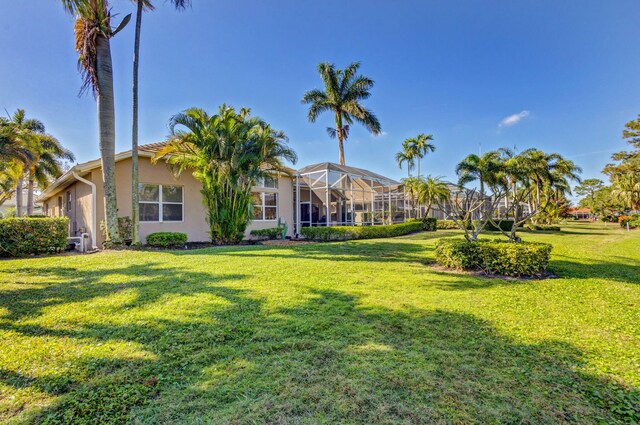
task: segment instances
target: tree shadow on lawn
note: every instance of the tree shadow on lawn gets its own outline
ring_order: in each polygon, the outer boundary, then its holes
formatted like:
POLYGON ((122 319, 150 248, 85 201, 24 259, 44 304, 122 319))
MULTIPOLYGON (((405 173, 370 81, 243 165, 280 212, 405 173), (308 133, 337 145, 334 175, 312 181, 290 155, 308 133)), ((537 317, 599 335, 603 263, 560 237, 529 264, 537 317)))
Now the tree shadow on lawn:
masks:
MULTIPOLYGON (((636 260, 625 258, 620 258, 621 262, 605 261, 591 262, 585 263, 567 260, 561 260, 555 259, 550 261, 549 270, 563 278, 590 279, 602 279, 631 284, 640 284, 640 267, 636 260), (624 264, 621 260, 633 262, 635 264, 624 264)), ((559 256, 563 258, 570 258, 572 257, 559 256)))
MULTIPOLYGON (((155 356, 151 359, 80 358, 74 368, 83 372, 66 380, 64 376, 51 384, 51 378, 33 378, 5 370, 0 373, 0 381, 14 388, 32 388, 58 396, 51 405, 38 411, 36 406, 23 422, 152 423, 294 423, 339 422, 362 423, 482 423, 491 422, 562 423, 631 422, 640 419, 640 393, 635 389, 581 372, 583 354, 571 345, 555 342, 524 344, 500 333, 488 323, 463 312, 409 309, 402 311, 362 306, 357 297, 337 291, 309 289, 310 298, 298 305, 274 310, 265 308, 266 301, 248 291, 224 286, 218 276, 201 273, 201 285, 175 269, 162 269, 173 274, 152 274, 150 280, 135 284, 143 308, 164 294, 209 293, 225 299, 224 305, 205 305, 197 314, 186 315, 179 320, 147 319, 124 324, 84 322, 57 329, 17 324, 1 326, 26 336, 45 336, 94 342, 123 341, 140 345, 155 356)), ((70 292, 63 292, 57 304, 78 301, 70 292)), ((77 286, 102 285, 91 274, 77 286)), ((114 286, 99 289, 93 296, 108 295, 114 286)), ((48 302, 30 291, 34 303, 48 302)), ((140 270, 127 269, 134 281, 140 270)), ((40 310, 20 305, 34 314, 40 310)))
POLYGON ((124 291, 137 290, 135 300, 128 303, 124 307, 129 308, 142 306, 156 302, 159 298, 170 294, 191 295, 221 290, 216 286, 211 286, 226 280, 241 280, 247 276, 243 274, 222 274, 204 273, 164 266, 158 263, 145 263, 118 268, 101 269, 89 271, 68 267, 57 267, 45 269, 25 267, 16 269, 16 273, 25 274, 25 278, 15 281, 13 285, 25 285, 24 289, 10 289, 0 290, 0 306, 8 310, 9 314, 0 316, 2 320, 15 321, 27 316, 38 315, 46 308, 63 304, 83 302, 124 291), (123 275, 129 278, 124 282, 110 282, 109 277, 123 275))
POLYGON ((209 248, 187 251, 168 251, 172 254, 180 256, 185 255, 224 255, 236 257, 275 258, 331 261, 364 262, 402 262, 428 264, 433 260, 427 254, 434 250, 434 246, 412 243, 390 242, 389 240, 363 241, 328 242, 283 246, 266 246, 215 248, 209 248))

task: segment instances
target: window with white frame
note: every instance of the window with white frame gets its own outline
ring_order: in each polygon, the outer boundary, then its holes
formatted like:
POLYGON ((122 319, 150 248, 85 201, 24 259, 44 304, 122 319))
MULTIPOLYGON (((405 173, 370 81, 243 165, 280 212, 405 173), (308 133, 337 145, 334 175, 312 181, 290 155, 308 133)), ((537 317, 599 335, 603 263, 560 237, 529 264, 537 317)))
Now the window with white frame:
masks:
POLYGON ((278 187, 278 182, 276 177, 266 176, 263 178, 258 179, 256 183, 256 187, 263 188, 270 188, 277 189, 278 187))
POLYGON ((252 193, 253 215, 253 220, 256 221, 277 220, 278 215, 277 198, 277 193, 257 192, 252 193))
POLYGON ((150 184, 139 184, 139 213, 141 222, 178 222, 183 221, 183 189, 181 186, 150 184))

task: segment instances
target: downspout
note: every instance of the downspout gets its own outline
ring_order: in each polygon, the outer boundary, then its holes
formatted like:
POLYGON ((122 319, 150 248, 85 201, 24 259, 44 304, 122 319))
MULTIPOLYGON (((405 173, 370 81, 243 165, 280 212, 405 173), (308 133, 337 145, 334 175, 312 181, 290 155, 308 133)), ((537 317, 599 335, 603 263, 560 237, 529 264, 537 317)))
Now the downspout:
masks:
POLYGON ((96 185, 92 182, 81 177, 76 173, 78 172, 73 171, 72 174, 77 180, 90 186, 92 193, 92 230, 91 228, 92 236, 92 250, 98 250, 96 243, 97 235, 97 209, 96 204, 97 200, 96 189, 96 185))

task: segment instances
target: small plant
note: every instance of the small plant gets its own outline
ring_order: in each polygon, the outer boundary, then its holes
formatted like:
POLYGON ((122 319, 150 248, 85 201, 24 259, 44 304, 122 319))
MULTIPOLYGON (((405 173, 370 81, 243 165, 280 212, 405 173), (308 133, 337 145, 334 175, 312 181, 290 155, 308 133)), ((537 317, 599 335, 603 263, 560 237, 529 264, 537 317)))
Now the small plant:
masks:
POLYGON ((187 241, 187 236, 185 233, 175 232, 158 232, 147 235, 146 241, 148 246, 163 248, 179 248, 184 247, 187 241))
POLYGON ((34 254, 53 253, 62 251, 67 245, 67 240, 69 228, 69 220, 65 217, 58 218, 40 217, 25 217, 21 218, 10 218, 0 219, 0 256, 10 256, 14 257, 34 254))
POLYGON ((282 233, 282 228, 279 227, 251 230, 250 234, 258 239, 263 240, 269 240, 276 239, 280 237, 282 233))
POLYGON ((473 242, 457 239, 442 239, 436 243, 436 260, 438 264, 450 268, 462 270, 481 270, 487 273, 498 274, 506 276, 533 276, 538 275, 545 271, 548 265, 552 248, 550 244, 540 243, 520 242, 516 243, 502 240, 473 242))

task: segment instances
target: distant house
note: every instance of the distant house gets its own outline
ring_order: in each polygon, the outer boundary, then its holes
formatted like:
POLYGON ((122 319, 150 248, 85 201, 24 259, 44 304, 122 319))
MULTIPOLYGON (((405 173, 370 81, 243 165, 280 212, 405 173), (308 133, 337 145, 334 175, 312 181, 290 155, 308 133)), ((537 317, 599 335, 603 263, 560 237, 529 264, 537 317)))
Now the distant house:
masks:
MULTIPOLYGON (((297 235, 301 227, 335 225, 374 225, 404 221, 406 205, 401 183, 366 170, 330 163, 323 163, 304 167, 298 171, 290 169, 290 175, 283 174, 274 179, 258 182, 252 190, 254 201, 253 216, 244 236, 250 237, 250 230, 276 227, 279 220, 287 224, 289 237, 297 235)), ((201 185, 189 172, 176 178, 164 161, 152 165, 151 159, 164 143, 156 143, 139 146, 140 233, 143 244, 150 233, 165 231, 186 233, 189 241, 198 242, 210 240, 206 209, 202 202, 201 185)), ((98 159, 74 166, 45 190, 37 200, 43 204, 43 214, 50 216, 67 216, 70 221, 69 237, 77 237, 87 233, 93 246, 100 246, 104 239, 100 226, 105 214, 101 161, 98 159)), ((116 179, 118 216, 130 216, 132 204, 131 181, 131 150, 116 154, 116 179)))
POLYGON ((592 214, 590 209, 588 208, 571 208, 566 212, 574 218, 580 220, 591 219, 593 218, 593 214, 592 214))

